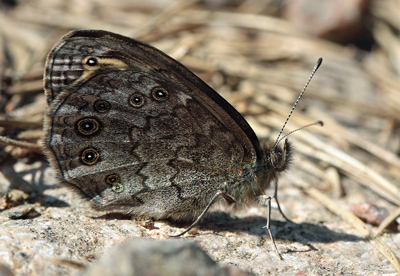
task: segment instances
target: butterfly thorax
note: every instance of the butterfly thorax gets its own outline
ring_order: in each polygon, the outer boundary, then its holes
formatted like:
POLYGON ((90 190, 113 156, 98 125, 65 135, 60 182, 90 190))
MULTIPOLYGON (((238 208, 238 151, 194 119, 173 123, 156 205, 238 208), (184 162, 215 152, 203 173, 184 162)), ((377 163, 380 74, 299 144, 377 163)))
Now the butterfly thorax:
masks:
POLYGON ((279 145, 274 148, 274 143, 268 143, 262 146, 261 159, 253 164, 246 162, 242 163, 241 173, 229 171, 228 175, 232 176, 226 178, 229 179, 224 188, 223 191, 235 199, 235 208, 239 208, 243 205, 251 204, 255 202, 259 196, 264 195, 271 182, 277 180, 279 173, 288 169, 291 159, 291 145, 287 140, 283 145, 279 145))

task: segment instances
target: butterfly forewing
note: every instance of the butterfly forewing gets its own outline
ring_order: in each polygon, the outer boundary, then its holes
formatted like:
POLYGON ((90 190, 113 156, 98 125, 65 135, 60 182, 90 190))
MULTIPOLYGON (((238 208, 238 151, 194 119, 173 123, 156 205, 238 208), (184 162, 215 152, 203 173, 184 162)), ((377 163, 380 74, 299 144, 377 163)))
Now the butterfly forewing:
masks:
POLYGON ((45 144, 47 155, 63 182, 104 207, 127 209, 135 213, 156 218, 193 216, 204 208, 216 191, 230 185, 239 185, 244 175, 252 177, 248 170, 260 161, 259 143, 252 129, 236 110, 214 91, 182 65, 154 48, 129 38, 103 31, 75 31, 65 36, 51 51, 46 62, 45 81, 45 93, 49 105, 45 119, 45 144))

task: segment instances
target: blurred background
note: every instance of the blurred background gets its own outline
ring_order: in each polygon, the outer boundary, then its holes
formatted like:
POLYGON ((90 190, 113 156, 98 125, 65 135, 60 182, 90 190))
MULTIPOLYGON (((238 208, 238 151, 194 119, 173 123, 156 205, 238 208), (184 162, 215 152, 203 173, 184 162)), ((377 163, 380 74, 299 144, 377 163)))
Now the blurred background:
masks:
MULTIPOLYGON (((248 121, 260 139, 276 138, 287 116, 319 57, 323 57, 324 61, 290 120, 285 132, 319 120, 324 121, 324 126, 308 128, 290 136, 295 146, 295 158, 290 172, 281 179, 280 200, 285 213, 301 226, 300 230, 275 213, 272 228, 284 252, 297 252, 291 261, 275 263, 273 255, 261 257, 270 244, 262 238, 260 252, 251 252, 251 262, 238 244, 252 242, 239 235, 231 244, 235 252, 216 246, 223 241, 192 237, 217 262, 251 271, 258 275, 272 274, 283 275, 340 272, 344 275, 376 275, 399 272, 400 236, 397 218, 400 213, 400 127, 400 2, 395 0, 328 0, 234 0, 182 1, 164 0, 130 1, 126 0, 96 1, 31 0, 27 1, 0 0, 0 135, 21 141, 40 144, 43 113, 46 107, 42 80, 45 58, 52 46, 67 32, 74 29, 102 29, 122 34, 151 44, 187 66, 231 103, 248 121), (374 233, 385 234, 382 238, 370 238, 374 233)), ((50 248, 60 250, 60 256, 80 262, 84 266, 96 259, 112 244, 95 242, 83 242, 88 235, 98 241, 109 236, 92 230, 78 235, 77 242, 61 247, 62 231, 47 214, 57 214, 65 221, 65 214, 75 217, 86 212, 81 202, 59 186, 40 149, 30 149, 0 144, 0 211, 0 223, 4 226, 0 233, 7 242, 0 246, 0 255, 8 256, 2 263, 18 276, 33 270, 40 275, 46 272, 72 274, 81 269, 64 267, 61 272, 41 259, 55 256, 38 250, 33 253, 21 245, 36 246, 39 238, 31 235, 25 240, 10 237, 19 233, 32 233, 45 222, 53 228, 52 233, 46 232, 44 239, 50 248), (14 220, 8 211, 23 205, 22 220, 14 220), (22 249, 28 258, 16 257, 22 249)), ((258 207, 243 212, 243 217, 254 216, 265 222, 265 209, 258 207)), ((84 227, 96 227, 98 221, 87 218, 77 223, 84 227)), ((159 239, 163 238, 146 229, 139 235, 159 239)), ((138 235, 122 233, 109 231, 110 236, 122 235, 120 239, 138 235)), ((260 226, 246 232, 247 236, 267 234, 257 232, 260 226)), ((222 220, 216 215, 209 219, 211 226, 222 220)), ((158 229, 167 233, 171 226, 159 224, 158 229)), ((245 221, 226 221, 240 228, 245 221)), ((233 231, 216 227, 216 232, 233 231)), ((130 222, 116 220, 118 225, 130 222)))

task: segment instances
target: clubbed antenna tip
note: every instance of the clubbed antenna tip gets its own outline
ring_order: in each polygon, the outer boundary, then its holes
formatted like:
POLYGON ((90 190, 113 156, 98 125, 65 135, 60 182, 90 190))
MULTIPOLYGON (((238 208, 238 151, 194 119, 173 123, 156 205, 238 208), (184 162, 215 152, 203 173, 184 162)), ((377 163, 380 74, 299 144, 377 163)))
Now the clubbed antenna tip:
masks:
MULTIPOLYGON (((311 74, 306 84, 303 89, 299 95, 290 112, 286 119, 285 123, 284 123, 282 128, 277 138, 272 151, 273 153, 276 147, 282 139, 288 136, 290 134, 288 134, 281 138, 282 132, 283 134, 284 129, 288 122, 291 116, 299 101, 303 95, 311 80, 318 69, 322 63, 323 59, 321 58, 319 58, 316 64, 313 69, 311 74)), ((323 126, 323 122, 321 121, 315 122, 320 125, 323 126)))

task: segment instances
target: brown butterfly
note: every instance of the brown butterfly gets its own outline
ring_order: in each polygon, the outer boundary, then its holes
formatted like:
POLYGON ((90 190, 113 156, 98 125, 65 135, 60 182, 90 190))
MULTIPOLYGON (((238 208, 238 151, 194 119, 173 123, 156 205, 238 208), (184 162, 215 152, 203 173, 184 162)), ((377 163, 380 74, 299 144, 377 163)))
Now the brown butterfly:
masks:
POLYGON ((221 196, 228 202, 238 207, 253 202, 264 193, 272 181, 277 181, 278 174, 287 169, 291 159, 291 145, 287 140, 282 144, 278 141, 262 146, 253 130, 242 116, 226 100, 180 63, 153 47, 130 38, 110 32, 97 30, 79 30, 68 33, 53 48, 47 58, 44 79, 44 85, 48 108, 45 116, 44 137, 45 152, 62 183, 93 202, 98 207, 108 210, 123 210, 137 216, 155 219, 192 220, 204 213, 221 196))

